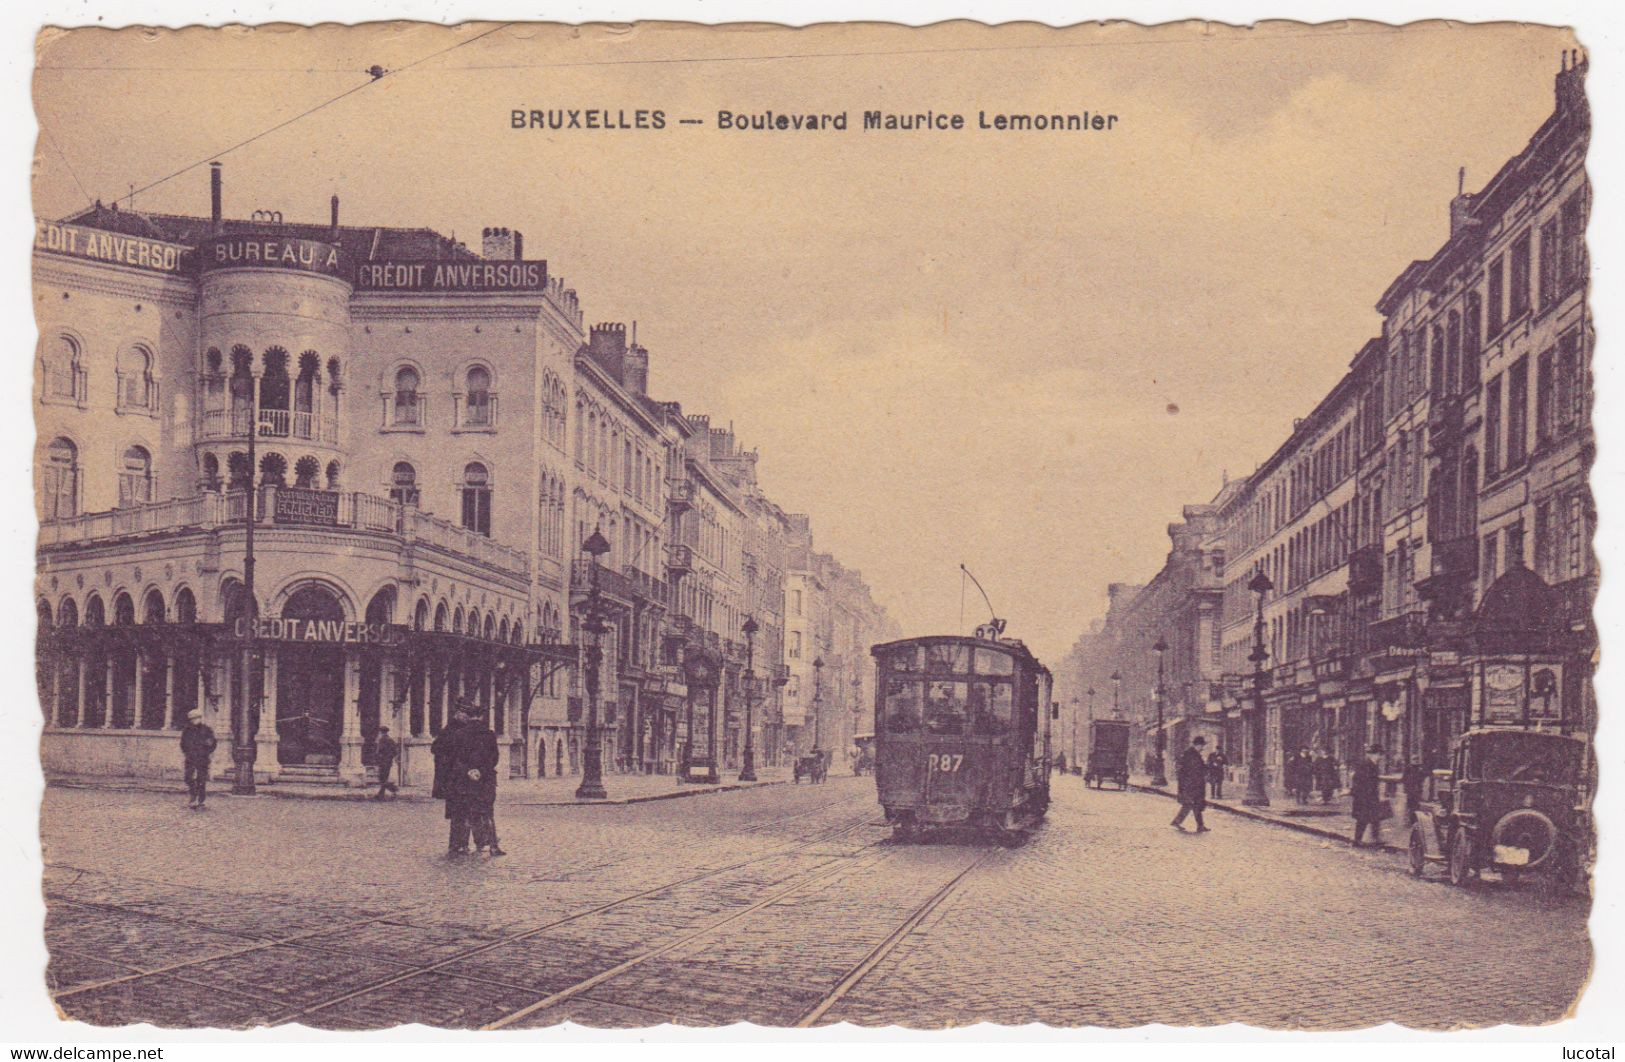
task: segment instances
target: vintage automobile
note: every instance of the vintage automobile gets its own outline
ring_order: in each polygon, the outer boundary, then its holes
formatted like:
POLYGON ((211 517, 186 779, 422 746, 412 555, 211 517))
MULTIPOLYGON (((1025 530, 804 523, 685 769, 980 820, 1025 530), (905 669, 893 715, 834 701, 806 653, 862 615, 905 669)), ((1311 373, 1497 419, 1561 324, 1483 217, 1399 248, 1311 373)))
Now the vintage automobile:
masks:
POLYGON ((1430 861, 1444 863, 1451 883, 1467 887, 1486 869, 1512 880, 1525 873, 1539 873, 1554 886, 1579 891, 1585 890, 1592 840, 1586 780, 1586 743, 1579 737, 1547 731, 1509 728, 1485 728, 1468 731, 1457 740, 1449 767, 1435 772, 1433 798, 1422 802, 1409 837, 1408 851, 1411 874, 1422 877, 1430 861))

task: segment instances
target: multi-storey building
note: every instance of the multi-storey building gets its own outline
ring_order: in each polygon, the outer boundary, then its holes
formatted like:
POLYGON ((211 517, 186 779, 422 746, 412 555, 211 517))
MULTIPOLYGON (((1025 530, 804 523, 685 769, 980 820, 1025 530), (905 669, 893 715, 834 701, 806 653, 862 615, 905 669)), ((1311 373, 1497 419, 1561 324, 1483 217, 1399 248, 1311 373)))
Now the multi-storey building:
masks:
MULTIPOLYGON (((1266 713, 1265 765, 1277 783, 1285 756, 1300 748, 1326 748, 1346 765, 1370 743, 1381 745, 1391 772, 1408 762, 1441 766, 1454 737, 1473 722, 1561 726, 1589 733, 1596 720, 1590 685, 1595 564, 1589 547, 1594 520, 1586 476, 1592 456, 1585 224, 1589 191, 1583 167, 1590 126, 1583 86, 1585 62, 1567 55, 1556 81, 1556 109, 1527 145, 1476 194, 1460 193, 1450 204, 1450 237, 1432 257, 1407 266, 1377 301, 1383 334, 1364 343, 1341 380, 1251 477, 1227 486, 1211 504, 1212 525, 1203 547, 1222 586, 1219 703, 1231 725, 1232 765, 1245 761, 1238 718, 1262 696, 1266 713), (1255 625, 1260 618, 1266 669, 1262 692, 1252 683, 1255 625), (1260 572, 1272 585, 1261 597, 1249 589, 1260 572)), ((1173 557, 1156 581, 1113 615, 1086 648, 1134 673, 1123 648, 1137 612, 1153 616, 1158 629, 1192 626, 1155 588, 1172 573, 1173 557)), ((1099 685, 1097 665, 1079 679, 1099 685)))
POLYGON ((737 713, 747 663, 763 675, 758 726, 777 725, 783 642, 784 516, 754 484, 755 455, 648 392, 650 355, 616 324, 585 329, 576 295, 507 228, 487 228, 478 251, 426 229, 341 225, 335 196, 328 224, 293 224, 270 212, 227 218, 221 169, 213 168, 208 216, 141 214, 100 205, 37 227, 33 265, 39 338, 37 394, 39 687, 46 724, 42 758, 51 771, 163 775, 177 771, 173 733, 195 707, 223 734, 245 706, 258 778, 361 783, 382 724, 402 738, 404 778, 422 782, 430 767, 425 748, 460 702, 489 713, 508 773, 541 775, 579 771, 585 733, 580 659, 588 600, 601 610, 603 759, 611 769, 673 771, 689 753, 691 712, 717 718, 727 765, 738 761, 737 713), (596 568, 581 546, 596 529, 611 546, 596 568), (762 628, 748 651, 741 624, 749 614, 762 628))

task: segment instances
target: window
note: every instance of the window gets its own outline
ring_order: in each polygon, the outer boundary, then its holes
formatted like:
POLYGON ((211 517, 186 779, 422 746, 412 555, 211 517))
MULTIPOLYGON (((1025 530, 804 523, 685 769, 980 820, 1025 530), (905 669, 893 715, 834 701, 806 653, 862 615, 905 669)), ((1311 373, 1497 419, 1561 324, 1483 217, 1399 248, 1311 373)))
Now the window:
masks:
POLYGON ((390 499, 398 505, 418 505, 418 470, 406 461, 398 461, 390 473, 390 499))
POLYGON ((80 365, 79 346, 67 336, 57 335, 46 341, 42 355, 44 375, 44 396, 48 399, 71 402, 82 400, 84 396, 83 371, 80 365))
POLYGON ((789 646, 788 655, 790 659, 798 660, 802 658, 802 632, 798 631, 791 631, 789 634, 789 646))
POLYGON ((466 376, 466 388, 465 401, 466 405, 465 426, 473 428, 488 428, 494 425, 494 398, 491 392, 491 376, 489 370, 480 366, 475 366, 469 370, 466 376))
POLYGON ((1505 562, 1508 568, 1524 566, 1524 528, 1521 520, 1503 529, 1505 562))
POLYGON ((1475 388, 1480 380, 1480 367, 1479 358, 1481 342, 1482 312, 1482 299, 1475 290, 1467 295, 1462 336, 1462 386, 1465 391, 1475 388))
POLYGON ((1583 192, 1575 191, 1564 203, 1561 209, 1561 241, 1558 266, 1560 281, 1563 291, 1583 281, 1585 274, 1585 262, 1584 239, 1585 217, 1583 192))
POLYGON ((1549 583, 1559 581, 1555 571, 1557 566, 1553 548, 1552 519, 1553 500, 1547 499, 1536 504, 1534 519, 1534 570, 1549 583))
POLYGON ((395 375, 395 391, 392 423, 397 426, 408 427, 420 426, 423 422, 421 401, 419 393, 420 378, 415 368, 403 367, 395 375))
POLYGON ((1502 404, 1501 400, 1502 380, 1499 375, 1490 381, 1486 390, 1484 413, 1484 473, 1487 481, 1496 477, 1500 470, 1502 404))
POLYGON ((488 471, 482 463, 474 462, 465 466, 462 490, 462 526, 477 533, 489 536, 491 532, 491 505, 492 495, 488 471))
POLYGON ((792 614, 798 616, 802 615, 803 604, 802 591, 798 589, 791 591, 791 608, 792 614))
POLYGON ((149 452, 141 446, 131 446, 123 452, 118 483, 119 507, 126 508, 150 503, 153 499, 152 482, 152 460, 149 452))
POLYGON ((1559 227, 1558 219, 1554 217, 1543 224, 1540 230, 1538 283, 1539 287, 1538 307, 1543 310, 1549 308, 1556 300, 1559 288, 1558 273, 1559 227))
POLYGON ((1498 538, 1496 533, 1492 532, 1484 536, 1482 545, 1483 559, 1483 579, 1486 585, 1498 575, 1498 538))
POLYGON ((47 447, 46 458, 42 466, 40 500, 43 520, 66 519, 77 513, 78 480, 77 448, 69 439, 58 437, 47 447))
POLYGON ((1530 310, 1531 290, 1531 234, 1527 230, 1514 240, 1511 250, 1509 272, 1509 318, 1514 319, 1530 310))
POLYGON ((1554 378, 1555 348, 1550 348, 1539 355, 1537 363, 1536 392, 1536 411, 1535 424, 1537 449, 1545 444, 1552 438, 1554 406, 1554 378))
POLYGON ((145 349, 137 346, 128 348, 121 352, 118 359, 117 381, 118 385, 117 406, 120 410, 150 412, 156 407, 155 396, 156 387, 152 377, 151 356, 145 349))
POLYGON ((1527 357, 1520 357, 1508 371, 1506 424, 1507 428, 1506 458, 1509 468, 1523 462, 1527 452, 1528 386, 1528 368, 1527 357))
POLYGON ((294 468, 296 481, 295 486, 302 489, 316 489, 318 476, 320 471, 320 465, 316 458, 306 454, 296 460, 294 468))
POLYGON ((1488 319, 1486 325, 1486 334, 1491 337, 1497 336, 1503 328, 1505 311, 1503 274, 1504 268, 1504 256, 1497 256, 1489 267, 1487 290, 1488 306, 1488 319))

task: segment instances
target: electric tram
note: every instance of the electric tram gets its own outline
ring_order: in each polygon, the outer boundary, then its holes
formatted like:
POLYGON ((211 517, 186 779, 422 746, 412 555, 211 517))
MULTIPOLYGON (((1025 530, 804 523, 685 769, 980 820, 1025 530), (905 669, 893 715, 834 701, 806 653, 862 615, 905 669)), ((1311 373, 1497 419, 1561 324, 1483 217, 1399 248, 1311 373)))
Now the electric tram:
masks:
POLYGON ((1015 841, 1041 821, 1049 805, 1051 674, 1019 640, 1002 638, 1003 622, 996 620, 977 629, 975 637, 939 635, 900 640, 872 647, 876 663, 875 774, 879 800, 898 840, 910 840, 931 827, 969 827, 1015 841))

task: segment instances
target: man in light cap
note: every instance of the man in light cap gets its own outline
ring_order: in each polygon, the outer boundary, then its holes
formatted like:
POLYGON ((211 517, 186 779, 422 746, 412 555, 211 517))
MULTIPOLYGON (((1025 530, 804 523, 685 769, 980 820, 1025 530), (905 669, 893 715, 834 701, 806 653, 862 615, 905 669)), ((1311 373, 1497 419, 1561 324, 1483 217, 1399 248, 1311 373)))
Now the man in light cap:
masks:
POLYGON ((184 764, 184 775, 189 795, 189 807, 195 810, 203 810, 206 798, 206 787, 212 754, 218 744, 215 733, 203 720, 203 713, 195 708, 188 714, 189 722, 180 735, 184 764))

